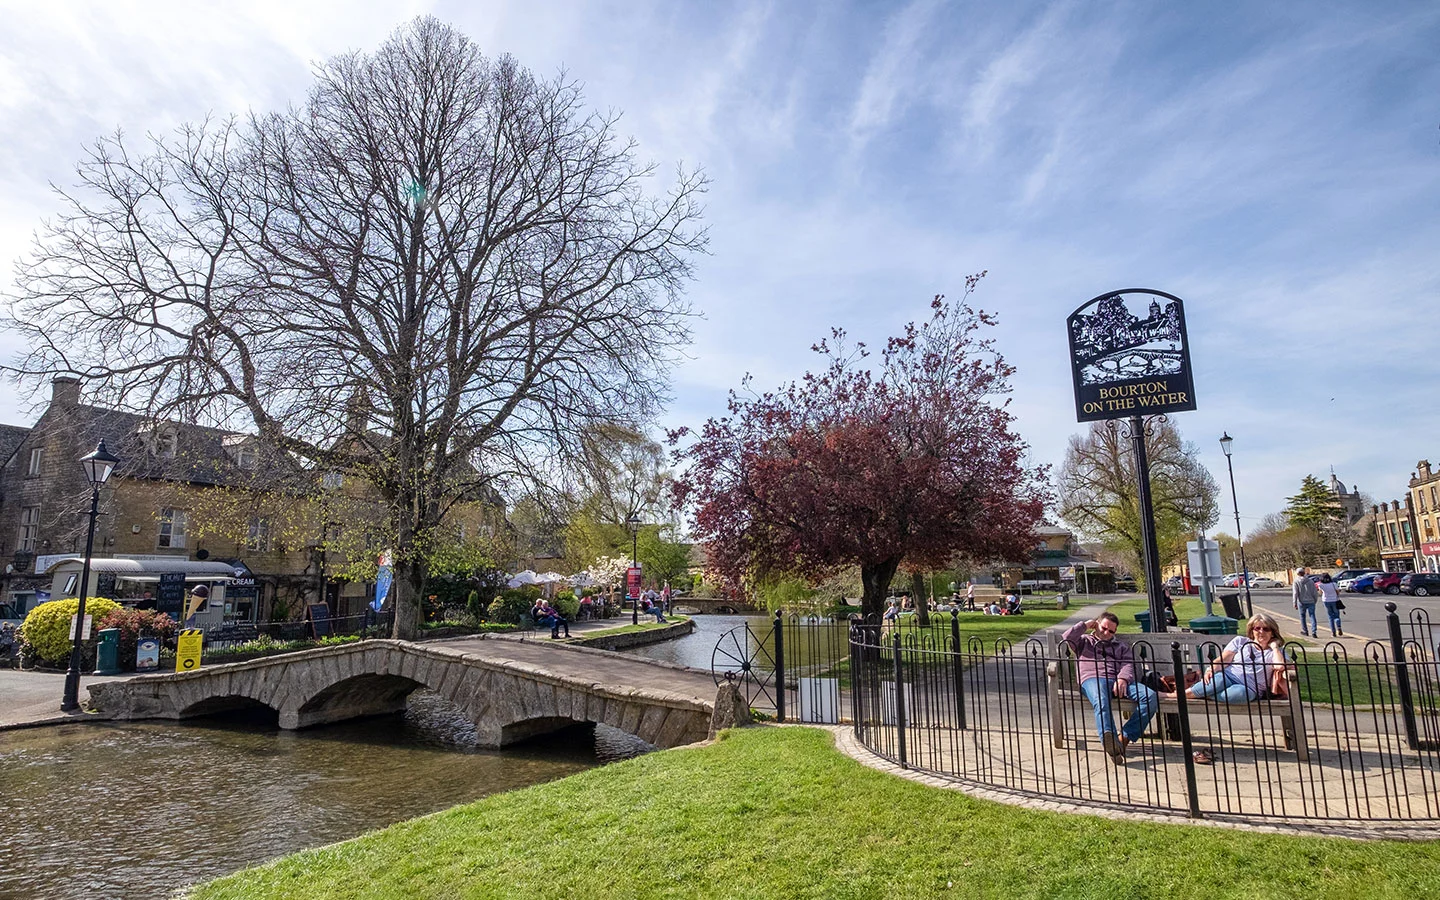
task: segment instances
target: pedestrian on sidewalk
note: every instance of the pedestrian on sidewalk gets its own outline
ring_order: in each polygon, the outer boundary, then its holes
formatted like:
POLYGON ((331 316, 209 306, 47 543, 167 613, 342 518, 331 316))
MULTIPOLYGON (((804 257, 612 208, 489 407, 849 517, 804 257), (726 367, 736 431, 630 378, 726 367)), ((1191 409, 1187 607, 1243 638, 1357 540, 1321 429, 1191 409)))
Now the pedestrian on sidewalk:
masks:
POLYGON ((1316 586, 1321 599, 1325 606, 1332 637, 1342 636, 1340 610, 1340 599, 1335 585, 1329 573, 1324 573, 1316 586))
POLYGON ((1316 637, 1317 628, 1316 605, 1319 598, 1316 586, 1305 567, 1301 567, 1297 570, 1292 592, 1293 605, 1300 613, 1302 635, 1316 637))
POLYGON ((1076 623, 1063 633, 1062 640, 1072 648, 1077 660, 1077 677, 1081 690, 1094 711, 1096 729, 1105 751, 1117 765, 1124 765, 1127 747, 1142 736, 1158 706, 1156 692, 1137 681, 1133 654, 1129 645, 1114 639, 1118 628, 1118 617, 1107 609, 1095 619, 1076 623), (1135 708, 1117 736, 1113 712, 1113 697, 1131 699, 1135 708))

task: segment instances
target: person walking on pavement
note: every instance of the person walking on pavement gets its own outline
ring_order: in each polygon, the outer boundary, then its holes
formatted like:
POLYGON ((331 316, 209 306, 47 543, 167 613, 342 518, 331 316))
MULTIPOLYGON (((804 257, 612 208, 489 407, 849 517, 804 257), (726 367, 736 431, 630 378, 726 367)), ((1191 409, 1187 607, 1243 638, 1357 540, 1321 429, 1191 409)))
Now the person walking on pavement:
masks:
POLYGON ((1293 605, 1300 612, 1301 630, 1303 636, 1317 637, 1318 623, 1316 613, 1316 606, 1319 599, 1317 588, 1305 566, 1297 570, 1292 592, 1293 605))
POLYGON ((1325 606, 1332 637, 1337 637, 1344 634, 1341 628, 1340 603, 1336 586, 1333 582, 1329 572, 1321 575, 1319 582, 1316 587, 1321 599, 1325 606))

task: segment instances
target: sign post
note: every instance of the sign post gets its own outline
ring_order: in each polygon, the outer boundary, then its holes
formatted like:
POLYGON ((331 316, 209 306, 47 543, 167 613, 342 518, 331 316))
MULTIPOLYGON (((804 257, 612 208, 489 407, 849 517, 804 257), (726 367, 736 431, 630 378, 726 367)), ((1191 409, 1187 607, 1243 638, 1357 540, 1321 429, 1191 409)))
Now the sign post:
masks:
POLYGON ((1131 439, 1136 468, 1138 504, 1151 631, 1164 632, 1165 619, 1146 443, 1146 417, 1196 409, 1182 300, 1172 295, 1148 289, 1123 289, 1102 294, 1072 312, 1067 323, 1078 422, 1105 421, 1113 429, 1115 420, 1127 420, 1121 432, 1131 439))

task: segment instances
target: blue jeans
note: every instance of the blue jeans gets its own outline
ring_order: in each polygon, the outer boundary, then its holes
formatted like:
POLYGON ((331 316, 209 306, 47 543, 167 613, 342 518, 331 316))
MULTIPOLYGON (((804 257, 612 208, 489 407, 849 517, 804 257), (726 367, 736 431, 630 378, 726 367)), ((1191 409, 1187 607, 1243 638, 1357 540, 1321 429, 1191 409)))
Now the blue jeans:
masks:
POLYGON ((1302 603, 1299 606, 1300 617, 1302 629, 1302 633, 1306 633, 1308 626, 1308 633, 1313 634, 1318 630, 1318 624, 1316 612, 1316 604, 1312 603, 1308 604, 1302 603), (1308 615, 1309 626, 1306 625, 1308 615))
MULTIPOLYGON (((1201 681, 1190 688, 1188 692, 1192 698, 1200 699, 1209 697, 1223 703, 1243 703, 1256 699, 1257 693, 1248 689, 1243 682, 1233 680, 1222 670, 1213 676, 1209 682, 1201 681)), ((1314 605, 1309 605, 1313 616, 1314 605)))
POLYGON ((1330 627, 1333 633, 1341 631, 1341 619, 1338 607, 1338 602, 1325 601, 1324 605, 1326 609, 1330 627))
MULTIPOLYGON (((1106 678, 1093 678, 1081 683, 1081 690, 1094 710, 1097 735, 1101 737, 1107 732, 1114 733, 1115 729, 1112 707, 1114 681, 1106 678)), ((1126 695, 1136 706, 1120 732, 1131 742, 1137 741, 1143 734, 1157 708, 1157 697, 1154 691, 1144 685, 1132 683, 1127 686, 1126 695)))

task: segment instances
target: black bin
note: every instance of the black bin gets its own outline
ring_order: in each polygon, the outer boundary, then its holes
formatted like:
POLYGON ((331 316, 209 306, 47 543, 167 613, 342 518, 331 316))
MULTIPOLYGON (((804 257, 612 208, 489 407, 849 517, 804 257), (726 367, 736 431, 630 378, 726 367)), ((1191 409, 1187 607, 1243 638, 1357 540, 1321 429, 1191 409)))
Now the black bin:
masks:
POLYGON ((1245 618, 1241 605, 1238 592, 1219 594, 1219 597, 1226 616, 1237 620, 1245 618))

